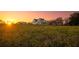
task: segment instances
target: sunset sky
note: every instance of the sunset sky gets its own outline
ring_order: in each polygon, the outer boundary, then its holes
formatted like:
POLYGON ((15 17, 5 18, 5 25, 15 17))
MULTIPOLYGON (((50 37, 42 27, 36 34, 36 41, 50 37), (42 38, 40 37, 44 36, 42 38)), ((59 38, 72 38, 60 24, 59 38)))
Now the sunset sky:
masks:
POLYGON ((58 17, 62 17, 65 18, 70 17, 68 16, 74 12, 72 11, 0 11, 0 19, 4 20, 5 21, 8 19, 15 22, 22 21, 30 22, 35 18, 39 18, 40 17, 45 19, 48 20, 54 19, 58 17), (14 20, 11 20, 12 19, 14 20))

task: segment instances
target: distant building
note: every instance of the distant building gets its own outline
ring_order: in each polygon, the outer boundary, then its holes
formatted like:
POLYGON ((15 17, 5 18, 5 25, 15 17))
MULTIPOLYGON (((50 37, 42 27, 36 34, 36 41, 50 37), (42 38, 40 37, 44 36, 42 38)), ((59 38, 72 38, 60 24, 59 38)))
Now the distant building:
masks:
POLYGON ((64 21, 63 19, 63 24, 65 25, 69 25, 70 20, 69 19, 65 19, 64 21))
POLYGON ((34 19, 32 22, 32 24, 46 24, 48 22, 42 18, 37 18, 39 19, 34 19))

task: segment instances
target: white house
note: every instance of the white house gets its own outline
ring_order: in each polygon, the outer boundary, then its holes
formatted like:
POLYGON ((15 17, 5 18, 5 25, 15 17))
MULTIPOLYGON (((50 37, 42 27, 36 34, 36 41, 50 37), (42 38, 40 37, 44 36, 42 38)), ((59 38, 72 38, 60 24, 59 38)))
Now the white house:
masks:
POLYGON ((69 25, 70 20, 68 19, 64 19, 63 22, 64 25, 69 25))
POLYGON ((46 24, 48 22, 42 18, 37 18, 39 19, 34 19, 32 22, 32 24, 46 24))

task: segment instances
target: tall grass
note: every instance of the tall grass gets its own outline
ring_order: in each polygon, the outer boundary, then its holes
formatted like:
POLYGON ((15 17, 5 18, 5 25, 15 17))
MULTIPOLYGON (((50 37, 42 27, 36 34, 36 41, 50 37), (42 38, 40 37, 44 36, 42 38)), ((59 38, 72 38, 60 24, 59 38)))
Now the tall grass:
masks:
POLYGON ((13 25, 9 27, 9 26, 4 25, 0 25, 0 46, 5 47, 3 46, 8 47, 75 47, 79 46, 79 26, 56 26, 42 25, 13 25))

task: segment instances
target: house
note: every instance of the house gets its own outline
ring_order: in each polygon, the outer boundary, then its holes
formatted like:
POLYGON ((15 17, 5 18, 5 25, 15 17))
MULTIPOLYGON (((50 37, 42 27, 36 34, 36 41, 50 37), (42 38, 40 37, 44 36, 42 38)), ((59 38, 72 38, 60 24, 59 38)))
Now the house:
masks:
POLYGON ((65 19, 64 21, 63 19, 63 24, 65 25, 69 25, 70 20, 69 19, 65 19))
POLYGON ((39 19, 34 19, 32 22, 32 24, 46 24, 48 22, 42 18, 37 18, 39 19))

